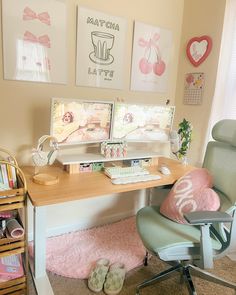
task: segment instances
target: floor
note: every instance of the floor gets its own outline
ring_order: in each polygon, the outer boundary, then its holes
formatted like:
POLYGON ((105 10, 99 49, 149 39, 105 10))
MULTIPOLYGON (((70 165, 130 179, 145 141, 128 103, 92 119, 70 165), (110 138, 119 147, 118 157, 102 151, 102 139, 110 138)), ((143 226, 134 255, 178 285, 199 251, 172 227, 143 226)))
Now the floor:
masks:
MULTIPOLYGON (((157 273, 167 268, 169 266, 155 257, 151 257, 148 267, 141 266, 127 273, 123 289, 119 294, 122 295, 135 295, 135 289, 137 285, 144 280, 151 277, 156 273, 157 273)), ((94 293, 87 288, 87 280, 71 279, 48 273, 55 295, 94 295, 94 293)), ((189 295, 188 290, 185 284, 181 284, 178 273, 177 273, 166 280, 154 285, 147 287, 140 292, 140 295, 189 295)), ((193 278, 198 295, 231 295, 235 294, 234 290, 206 281, 196 277, 193 278)), ((236 282, 236 261, 232 261, 227 257, 220 259, 215 262, 215 268, 210 272, 223 277, 228 280, 236 282)), ((29 295, 36 295, 32 281, 30 283, 29 295)), ((105 294, 102 290, 98 295, 103 295, 105 294)))

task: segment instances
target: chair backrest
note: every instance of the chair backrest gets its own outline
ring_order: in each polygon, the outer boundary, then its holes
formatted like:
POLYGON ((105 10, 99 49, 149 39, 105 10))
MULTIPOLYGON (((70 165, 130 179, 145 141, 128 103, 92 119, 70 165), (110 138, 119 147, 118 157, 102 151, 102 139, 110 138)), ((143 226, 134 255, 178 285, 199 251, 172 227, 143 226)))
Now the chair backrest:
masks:
POLYGON ((222 237, 223 241, 223 246, 222 250, 229 249, 236 246, 236 216, 235 212, 236 206, 236 120, 222 120, 215 124, 212 130, 212 136, 215 141, 212 141, 208 143, 203 164, 203 167, 208 169, 213 176, 214 182, 214 189, 218 192, 221 199, 221 210, 225 211, 234 215, 234 221, 231 227, 231 232, 228 234, 222 231, 222 227, 217 229, 222 237))

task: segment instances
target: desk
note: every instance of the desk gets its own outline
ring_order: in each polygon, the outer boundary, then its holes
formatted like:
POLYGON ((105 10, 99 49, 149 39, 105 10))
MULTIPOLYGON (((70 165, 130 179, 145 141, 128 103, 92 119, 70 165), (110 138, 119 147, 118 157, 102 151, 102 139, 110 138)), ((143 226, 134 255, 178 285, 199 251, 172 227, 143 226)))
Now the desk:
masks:
MULTIPOLYGON (((32 178, 34 170, 34 167, 22 167, 23 172, 25 173, 28 189, 28 196, 34 208, 34 275, 33 275, 38 295, 50 295, 54 294, 47 276, 46 271, 46 207, 49 205, 90 198, 94 198, 100 196, 108 194, 128 192, 144 189, 148 189, 159 186, 172 184, 183 175, 187 172, 193 169, 193 167, 184 165, 177 161, 162 157, 158 159, 159 165, 164 164, 168 166, 171 171, 171 175, 166 176, 162 175, 160 180, 121 185, 113 185, 108 177, 101 172, 95 172, 75 174, 69 174, 63 170, 61 166, 54 166, 46 167, 44 172, 47 173, 57 175, 59 178, 59 183, 54 185, 46 186, 33 183, 32 178)), ((158 170, 156 166, 152 166, 148 168, 152 174, 159 174, 158 170)))

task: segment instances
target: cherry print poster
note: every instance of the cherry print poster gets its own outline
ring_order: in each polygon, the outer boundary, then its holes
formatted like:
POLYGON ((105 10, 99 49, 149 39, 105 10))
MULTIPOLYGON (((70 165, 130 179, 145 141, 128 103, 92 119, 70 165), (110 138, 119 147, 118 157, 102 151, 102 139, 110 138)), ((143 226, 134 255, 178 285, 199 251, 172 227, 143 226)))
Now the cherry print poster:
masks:
POLYGON ((2 7, 3 31, 3 49, 4 71, 4 79, 40 82, 46 82, 66 84, 67 80, 67 52, 66 29, 66 7, 64 1, 56 0, 2 0, 2 7))
POLYGON ((162 92, 166 92, 167 90, 168 75, 169 69, 170 52, 172 44, 172 35, 171 31, 139 22, 135 22, 135 26, 133 42, 132 72, 131 73, 131 90, 138 91, 162 92))
POLYGON ((78 13, 77 36, 77 56, 76 79, 76 84, 81 86, 100 87, 104 88, 123 89, 124 81, 124 71, 125 49, 127 49, 126 32, 127 23, 125 19, 119 17, 108 15, 104 13, 80 7, 78 13))

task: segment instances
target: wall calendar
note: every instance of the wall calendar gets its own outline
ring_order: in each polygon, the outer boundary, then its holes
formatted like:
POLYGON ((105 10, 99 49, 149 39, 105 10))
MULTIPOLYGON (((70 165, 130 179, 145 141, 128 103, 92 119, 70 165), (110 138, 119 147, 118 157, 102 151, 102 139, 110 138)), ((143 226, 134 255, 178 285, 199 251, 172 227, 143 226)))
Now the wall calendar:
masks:
POLYGON ((202 103, 202 100, 204 88, 205 77, 204 73, 187 73, 185 76, 184 95, 184 104, 194 105, 198 105, 202 103))

